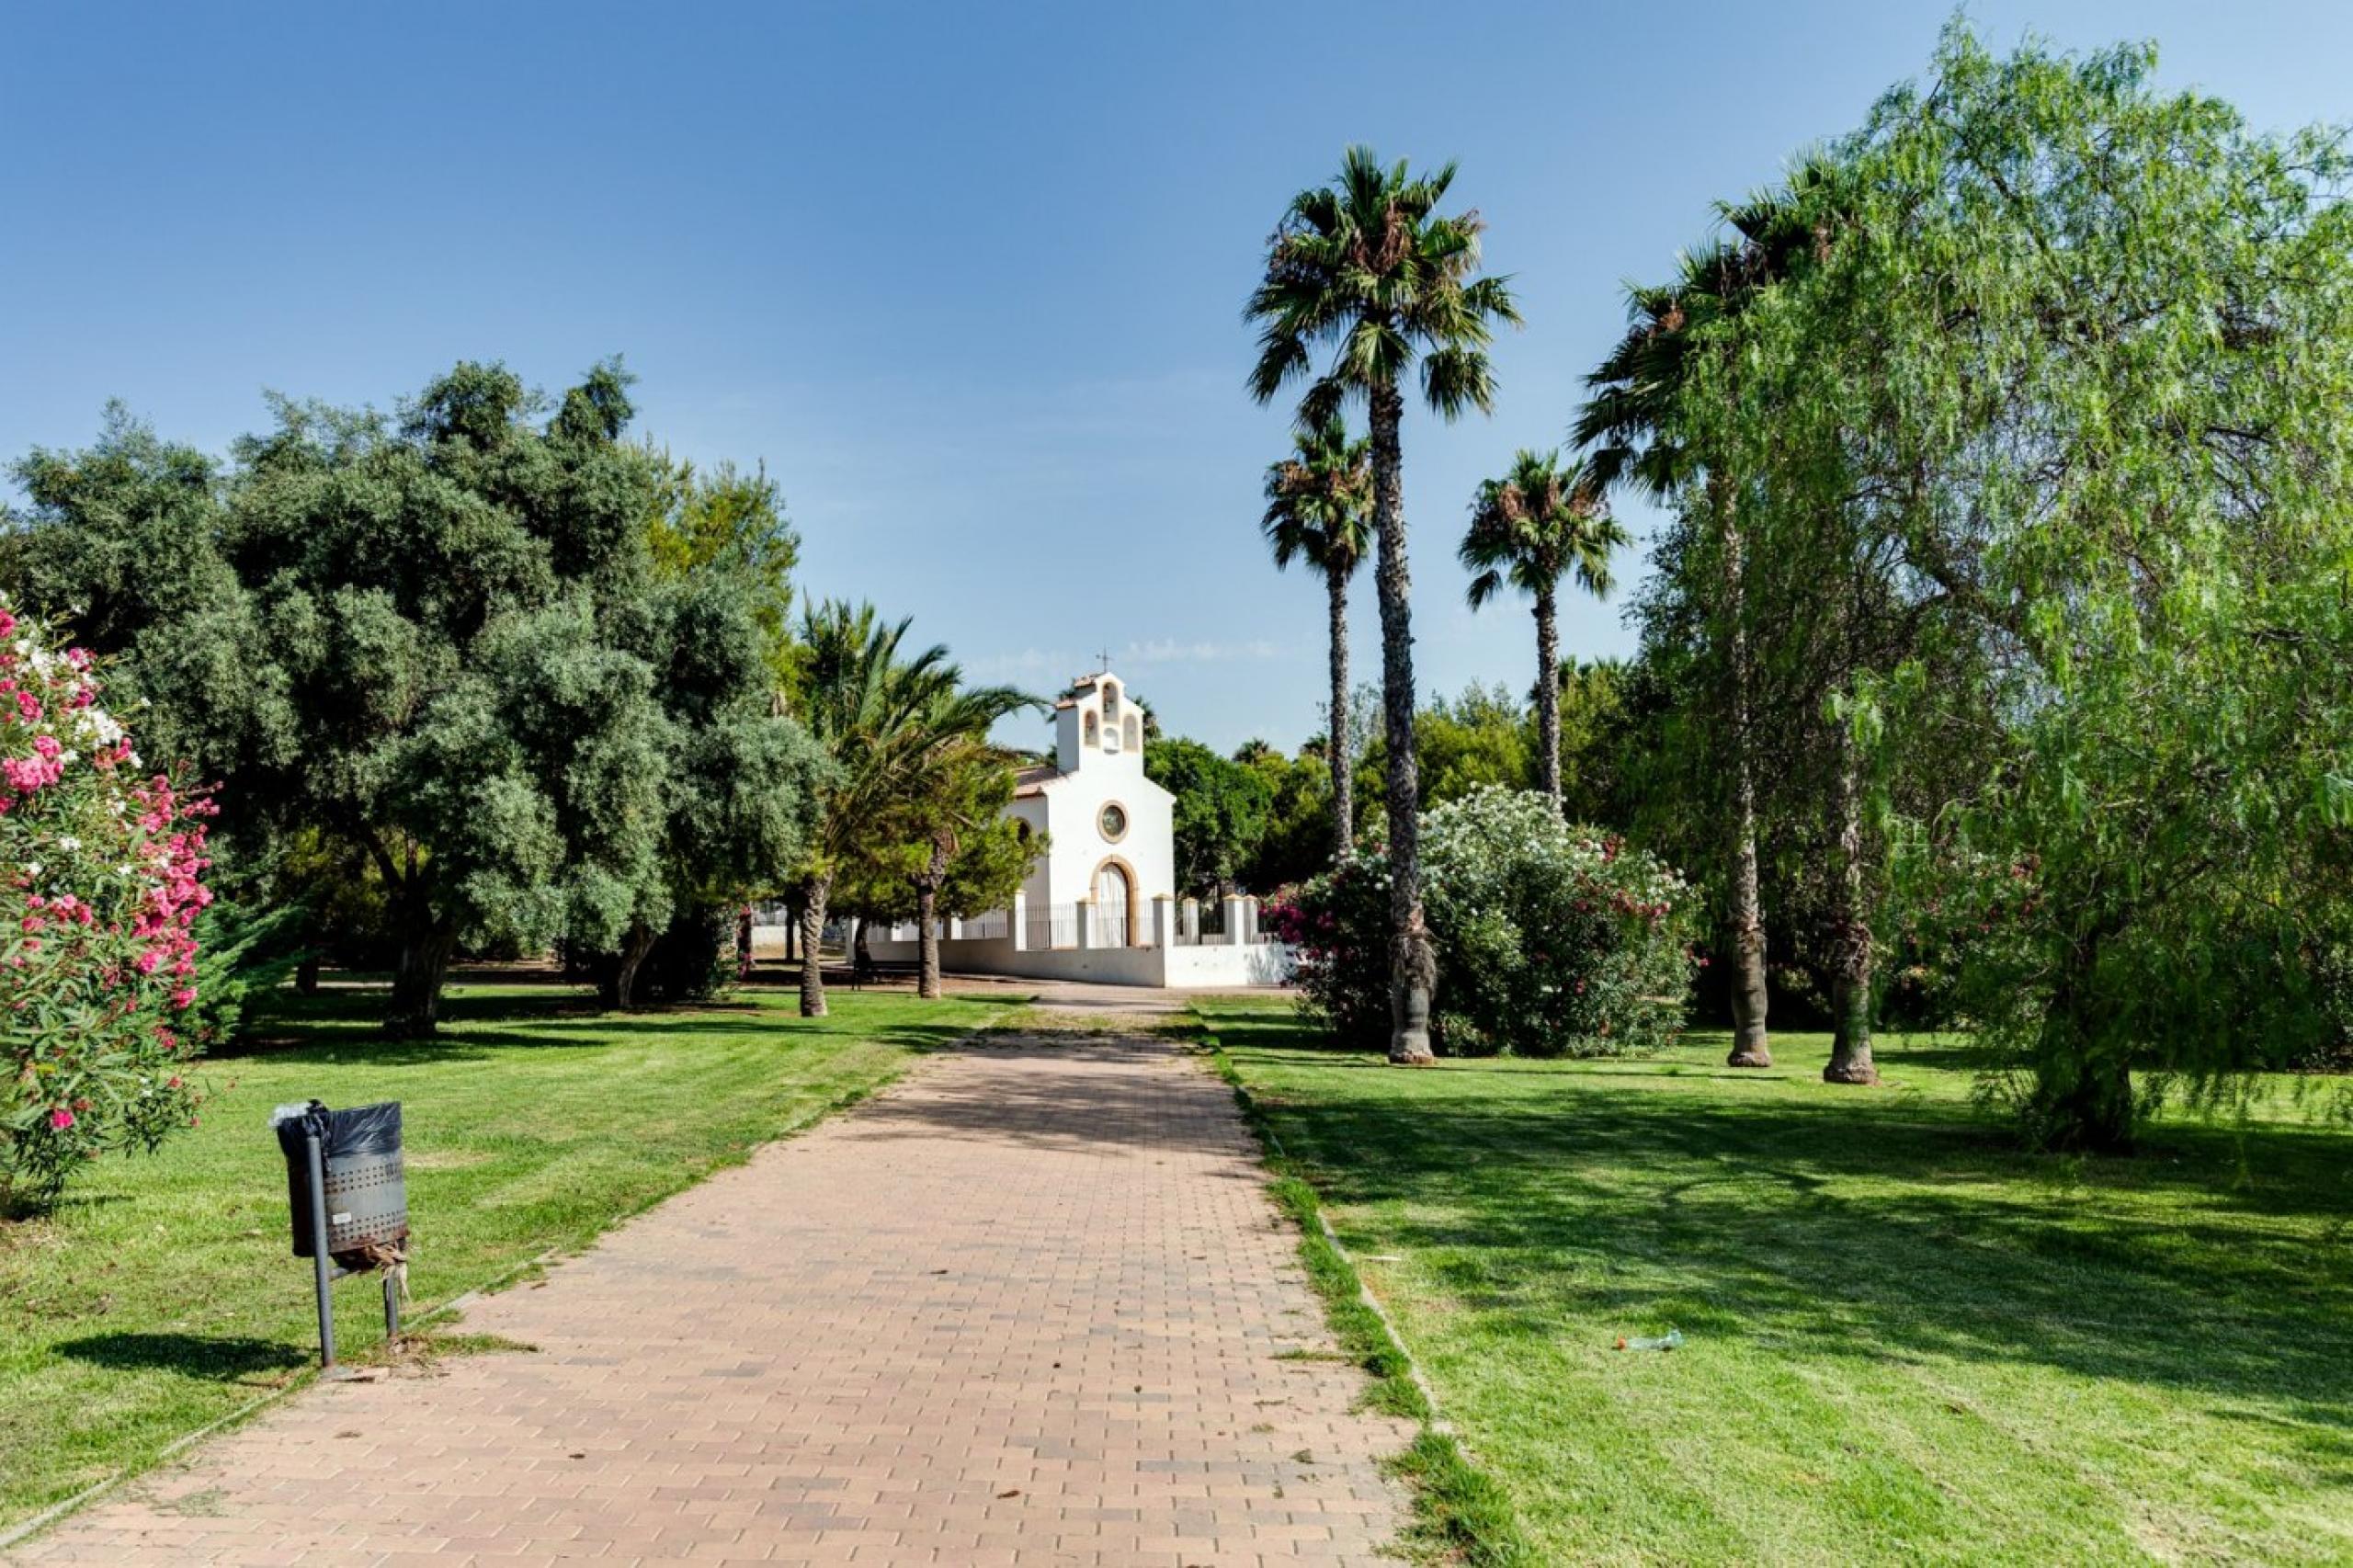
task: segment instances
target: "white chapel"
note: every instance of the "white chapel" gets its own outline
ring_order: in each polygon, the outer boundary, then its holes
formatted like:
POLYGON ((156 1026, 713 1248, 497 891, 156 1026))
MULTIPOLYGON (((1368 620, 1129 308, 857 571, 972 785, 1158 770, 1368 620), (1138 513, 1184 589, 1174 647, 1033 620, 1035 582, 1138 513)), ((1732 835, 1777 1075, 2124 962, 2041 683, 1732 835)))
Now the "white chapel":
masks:
MULTIPOLYGON (((1054 703, 1055 744, 1052 759, 1020 770, 1007 812, 1029 835, 1045 834, 1048 844, 1009 908, 943 922, 938 934, 942 964, 950 971, 1162 987, 1201 989, 1278 984, 1292 973, 1292 954, 1259 931, 1256 899, 1239 895, 1204 904, 1176 892, 1172 795, 1144 775, 1144 713, 1131 699, 1121 679, 1108 669, 1075 679, 1054 703)), ((878 935, 869 945, 878 960, 907 962, 916 957, 919 931, 909 923, 878 935)))
POLYGON ((1174 896, 1173 796, 1144 776, 1142 715, 1116 676, 1107 671, 1078 679, 1055 703, 1056 743, 1053 762, 1022 770, 1009 812, 1031 832, 1047 834, 1050 846, 1024 885, 1024 901, 1032 921, 1092 920, 1088 947, 1142 946, 1153 941, 1154 900, 1174 896))

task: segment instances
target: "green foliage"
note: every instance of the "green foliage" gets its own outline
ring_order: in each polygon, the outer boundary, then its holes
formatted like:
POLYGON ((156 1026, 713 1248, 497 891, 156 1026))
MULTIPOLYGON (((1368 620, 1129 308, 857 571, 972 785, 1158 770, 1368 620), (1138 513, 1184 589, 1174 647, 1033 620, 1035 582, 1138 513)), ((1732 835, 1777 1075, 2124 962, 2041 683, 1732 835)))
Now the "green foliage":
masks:
POLYGON ((390 1023, 429 1030, 446 964, 460 946, 540 949, 551 940, 633 961, 681 908, 727 902, 777 881, 801 854, 820 762, 791 722, 772 714, 779 623, 793 546, 767 482, 722 472, 707 483, 621 438, 632 412, 619 366, 597 366, 551 412, 502 366, 466 363, 435 381, 396 417, 279 400, 274 430, 239 441, 227 476, 116 416, 90 453, 37 453, 19 468, 34 504, 11 558, 40 594, 100 604, 131 684, 153 702, 160 742, 222 781, 223 823, 254 849, 351 884, 363 862, 400 976, 390 1023))
MULTIPOLYGON (((1990 684, 1970 797, 1907 838, 1924 899, 1954 874, 1989 866, 2027 891, 2008 900, 2004 937, 1960 947, 1964 1006, 2026 1072, 2019 1098, 2038 1136, 2060 1144, 2120 1145, 2154 1085, 2132 1086, 2131 1069, 2177 1070, 2201 1091, 2227 1087, 2227 1074, 2317 1047, 2329 1028, 2311 956, 2325 932, 2343 929, 2353 886, 2340 872, 2353 841, 2353 709, 2343 694, 2353 654, 2353 210, 2340 195, 2353 166, 2335 132, 2263 139, 2216 99, 2156 91, 2145 49, 2068 59, 2033 46, 1997 59, 1957 27, 1938 49, 1934 92, 1899 88, 1840 152, 1834 208, 1849 221, 1819 273, 1756 326, 1761 362, 1805 366, 1814 391, 1782 404, 1780 449, 1808 451, 1808 426, 1869 432, 1838 466, 1911 478, 1893 502, 1851 510, 1843 526, 1916 564, 1911 596, 1934 608, 1990 684)), ((1854 683, 1851 732, 1873 746, 1936 744, 1949 701, 1937 665, 1918 656, 1854 683)))
MULTIPOLYGON (((119 403, 108 403, 97 441, 82 452, 35 449, 10 470, 29 503, 26 513, 14 517, 2 563, 21 603, 70 622, 76 642, 109 660, 130 653, 142 635, 163 623, 214 606, 233 591, 233 581, 217 549, 222 524, 222 479, 215 460, 193 449, 165 443, 119 403)), ((135 697, 118 676, 117 707, 135 697)))
MULTIPOLYGON (((1592 1055, 1654 1051, 1677 1035, 1694 968, 1686 887, 1671 869, 1610 836, 1564 824, 1542 796, 1488 788, 1427 812, 1423 825, 1427 899, 1440 973, 1433 1040, 1447 1054, 1592 1055)), ((1388 960, 1384 855, 1367 851, 1269 909, 1265 927, 1297 947, 1307 1008, 1335 1037, 1350 1045, 1374 1044, 1387 1038, 1386 997, 1379 983, 1388 960)))
MULTIPOLYGON (((1415 715, 1415 734, 1421 800, 1427 805, 1460 800, 1483 788, 1529 789, 1538 783, 1535 727, 1528 711, 1505 685, 1483 686, 1474 683, 1452 699, 1439 695, 1415 715)), ((1386 757, 1385 742, 1374 739, 1369 785, 1377 796, 1383 789, 1378 759, 1386 757)))
POLYGON ((1558 673, 1561 769, 1563 782, 1563 813, 1569 820, 1624 825, 1633 814, 1628 781, 1637 743, 1633 731, 1636 722, 1630 692, 1631 672, 1625 661, 1563 659, 1558 673))
POLYGON ((1330 867, 1335 841, 1332 775, 1319 746, 1310 745, 1290 758, 1267 746, 1239 761, 1264 780, 1269 796, 1266 828, 1237 874, 1237 881, 1245 888, 1265 892, 1306 880, 1330 867))
POLYGON ((1506 279, 1476 277, 1483 223, 1477 213, 1438 214, 1457 168, 1450 162, 1427 176, 1414 176, 1404 161, 1384 165, 1368 146, 1348 147, 1341 169, 1329 184, 1302 190, 1292 200, 1269 245, 1265 278, 1251 298, 1245 314, 1261 324, 1260 355, 1248 383, 1255 398, 1267 403, 1296 377, 1314 376, 1301 405, 1301 427, 1321 429, 1348 398, 1392 399, 1417 360, 1430 405, 1449 416, 1492 404, 1493 377, 1485 353, 1496 324, 1520 320, 1506 279), (1313 369, 1313 350, 1327 345, 1332 358, 1319 373, 1313 369))
POLYGON ((303 939, 313 916, 302 903, 271 903, 258 897, 217 900, 199 915, 193 929, 198 947, 195 988, 198 994, 188 1014, 199 1039, 213 1043, 236 1040, 253 1006, 285 983, 315 951, 303 939))
POLYGON ((779 489, 762 468, 747 475, 723 460, 704 473, 684 461, 667 467, 660 507, 649 528, 649 541, 655 571, 666 578, 688 579, 716 569, 733 575, 743 584, 767 659, 780 686, 790 673, 791 574, 798 563, 801 540, 786 517, 779 489))
POLYGON ((1606 497, 1582 460, 1522 449, 1505 476, 1483 482, 1473 501, 1471 519, 1457 556, 1472 576, 1466 593, 1473 609, 1499 595, 1506 583, 1542 601, 1551 598, 1563 577, 1571 575, 1596 597, 1606 597, 1611 587, 1609 555, 1631 541, 1626 530, 1608 512, 1606 497))
POLYGON ((1274 791, 1260 773, 1248 766, 1221 756, 1202 744, 1179 736, 1147 743, 1144 758, 1145 776, 1173 794, 1173 833, 1177 886, 1180 892, 1222 892, 1232 889, 1267 830, 1274 791))
POLYGON ((1345 424, 1336 414, 1313 428, 1299 434, 1293 454, 1268 466, 1264 485, 1267 504, 1261 528, 1279 570, 1299 561, 1328 578, 1348 579, 1370 551, 1373 541, 1370 517, 1371 496, 1367 440, 1349 437, 1345 424))
MULTIPOLYGON (((983 884, 1007 871, 1012 858, 1043 852, 1006 841, 1011 824, 995 825, 995 811, 1011 789, 1010 758, 986 740, 997 721, 1040 703, 1009 686, 967 687, 943 645, 903 654, 909 620, 884 623, 872 606, 830 601, 805 608, 793 691, 795 706, 833 767, 809 849, 795 872, 807 932, 822 929, 834 889, 839 882, 865 913, 897 904, 902 886, 912 890, 918 905, 935 903, 968 836, 978 857, 964 867, 967 879, 983 884)), ((826 1007, 821 964, 805 963, 801 980, 803 1014, 821 1017, 826 1007)), ((936 994, 936 977, 926 962, 921 989, 936 994)))
POLYGON ((1638 483, 1673 505, 1645 604, 1637 810, 1646 842, 1691 858, 1729 891, 1750 812, 1784 952, 1833 981, 1844 1040, 1867 1029, 1877 950, 1893 950, 1904 1003, 1969 1017, 2011 1069, 1989 1085, 2017 1103, 2033 1137, 2058 1145, 2120 1148, 2152 1101, 2175 1087, 2226 1097, 2246 1068, 2325 1051, 2335 1033, 2321 967, 2353 903, 2353 706, 2342 699, 2353 633, 2344 586, 2353 558, 2353 267, 2352 161, 2336 131, 2261 138, 2214 98, 2158 91, 2145 48, 2064 57, 2034 43, 1997 58, 1956 23, 1937 51, 1931 81, 1889 93, 1860 131, 1809 154, 1781 187, 1721 209, 1729 235, 1690 256, 1673 285, 1636 290, 1629 334, 1598 372, 1579 431, 1605 477, 1638 483))

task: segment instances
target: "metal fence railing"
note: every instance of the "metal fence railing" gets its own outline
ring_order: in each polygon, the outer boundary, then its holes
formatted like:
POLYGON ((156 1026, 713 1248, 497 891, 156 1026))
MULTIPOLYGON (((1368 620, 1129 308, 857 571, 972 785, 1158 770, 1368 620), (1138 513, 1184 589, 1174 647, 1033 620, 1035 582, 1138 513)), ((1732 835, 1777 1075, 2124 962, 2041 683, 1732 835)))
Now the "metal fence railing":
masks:
POLYGON ((1129 944, 1129 928, 1128 913, 1124 905, 1094 905, 1089 946, 1099 948, 1123 947, 1129 944))
POLYGON ((1189 932, 1185 929, 1185 924, 1180 912, 1175 943, 1180 946, 1196 946, 1206 942, 1214 944, 1224 942, 1226 934, 1224 905, 1221 900, 1201 901, 1197 906, 1195 929, 1189 932))
POLYGON ((1032 950, 1063 948, 1075 948, 1079 942, 1079 906, 1074 903, 1029 904, 1027 908, 1025 937, 1025 947, 1032 950))
POLYGON ((961 927, 962 937, 969 939, 1003 938, 1010 934, 1010 912, 1000 908, 963 921, 961 927))

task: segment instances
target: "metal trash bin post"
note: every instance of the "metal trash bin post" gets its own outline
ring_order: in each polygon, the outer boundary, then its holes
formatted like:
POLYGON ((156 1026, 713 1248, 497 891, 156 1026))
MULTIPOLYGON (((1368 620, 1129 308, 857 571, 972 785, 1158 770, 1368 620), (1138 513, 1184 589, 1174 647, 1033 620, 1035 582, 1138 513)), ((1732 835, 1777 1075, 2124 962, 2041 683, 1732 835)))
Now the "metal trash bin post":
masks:
POLYGON ((387 1340, 398 1337, 400 1292, 404 1267, 381 1267, 381 1248, 404 1243, 409 1233, 405 1203, 400 1104, 392 1101, 335 1112, 315 1099, 305 1104, 278 1107, 271 1119, 287 1160, 293 1254, 313 1260, 323 1369, 336 1366, 330 1287, 333 1280, 371 1271, 382 1274, 387 1340))

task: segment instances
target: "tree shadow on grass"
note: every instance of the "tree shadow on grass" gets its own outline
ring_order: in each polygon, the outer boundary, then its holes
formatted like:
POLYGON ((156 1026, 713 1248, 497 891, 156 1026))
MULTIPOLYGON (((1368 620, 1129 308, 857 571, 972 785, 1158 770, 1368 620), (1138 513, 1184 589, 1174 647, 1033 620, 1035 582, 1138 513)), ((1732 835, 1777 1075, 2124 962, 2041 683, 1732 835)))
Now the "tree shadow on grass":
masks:
POLYGON ((276 1384, 285 1373, 308 1364, 308 1355, 283 1343, 245 1336, 211 1336, 170 1333, 117 1333, 91 1335, 58 1343, 53 1348, 59 1354, 118 1370, 162 1370, 211 1381, 276 1384))
MULTIPOLYGON (((278 1014, 264 1020, 249 1040, 211 1053, 213 1061, 266 1056, 274 1062, 347 1063, 358 1061, 388 1067, 482 1060, 494 1052, 520 1049, 558 1050, 603 1049, 635 1039, 669 1036, 773 1038, 781 1049, 808 1039, 862 1039, 921 1052, 944 1049, 989 1020, 928 1023, 901 1018, 866 1024, 850 1014, 820 1025, 784 1009, 741 1004, 703 1005, 624 1013, 604 1012, 592 999, 552 992, 542 996, 455 997, 445 1005, 441 1030, 424 1039, 404 1039, 382 1033, 372 1008, 345 999, 337 1009, 298 1019, 278 1014)), ((990 997, 972 999, 994 1010, 1010 1011, 1019 1000, 990 997)))
POLYGON ((1634 1327, 1670 1321, 1704 1340, 1745 1341, 1804 1361, 2038 1363, 2080 1376, 2173 1388, 2209 1411, 2260 1404, 2316 1466, 2341 1474, 2353 1452, 2353 1259, 2314 1235, 2346 1215, 2346 1135, 2320 1128, 2268 1127, 2245 1132, 2163 1126, 2134 1159, 2065 1161, 2022 1153, 1962 1103, 1842 1092, 1751 1097, 1668 1076, 1336 1073, 1328 1058, 1282 1051, 1261 1060, 1270 1076, 1290 1061, 1313 1076, 1289 1098, 1268 1097, 1279 1132, 1343 1212, 1382 1245, 1424 1250, 1424 1267, 1497 1335, 1550 1342, 1597 1319, 1634 1327))

